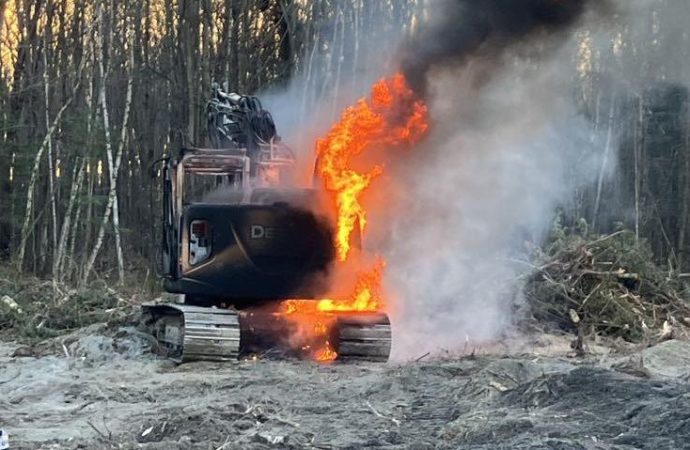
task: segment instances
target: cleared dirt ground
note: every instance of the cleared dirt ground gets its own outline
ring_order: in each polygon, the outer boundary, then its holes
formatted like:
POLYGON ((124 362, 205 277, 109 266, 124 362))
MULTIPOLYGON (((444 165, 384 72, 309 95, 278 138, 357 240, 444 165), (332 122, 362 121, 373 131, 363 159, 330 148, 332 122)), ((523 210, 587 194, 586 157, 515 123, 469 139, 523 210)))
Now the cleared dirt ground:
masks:
POLYGON ((254 449, 273 448, 502 449, 690 449, 690 344, 673 340, 631 355, 570 358, 551 344, 536 343, 520 356, 483 355, 399 364, 339 364, 323 365, 302 361, 252 360, 221 364, 193 363, 178 366, 150 354, 148 339, 133 329, 110 330, 97 325, 46 346, 28 349, 9 342, 0 343, 0 427, 9 432, 11 448, 43 448, 254 449))

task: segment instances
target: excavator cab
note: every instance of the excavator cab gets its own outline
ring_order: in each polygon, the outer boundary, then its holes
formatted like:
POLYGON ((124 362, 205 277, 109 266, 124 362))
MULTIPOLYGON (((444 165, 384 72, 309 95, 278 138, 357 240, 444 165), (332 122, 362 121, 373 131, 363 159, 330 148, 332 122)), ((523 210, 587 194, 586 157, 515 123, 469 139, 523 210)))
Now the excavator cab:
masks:
POLYGON ((327 221, 313 212, 317 200, 317 190, 292 188, 289 181, 294 174, 294 161, 287 146, 279 144, 259 147, 258 159, 252 160, 245 149, 184 149, 176 160, 166 160, 163 169, 163 222, 162 267, 166 291, 185 295, 185 303, 202 306, 221 303, 242 306, 282 298, 313 298, 323 293, 318 281, 325 279, 325 273, 334 257, 332 232, 327 221))

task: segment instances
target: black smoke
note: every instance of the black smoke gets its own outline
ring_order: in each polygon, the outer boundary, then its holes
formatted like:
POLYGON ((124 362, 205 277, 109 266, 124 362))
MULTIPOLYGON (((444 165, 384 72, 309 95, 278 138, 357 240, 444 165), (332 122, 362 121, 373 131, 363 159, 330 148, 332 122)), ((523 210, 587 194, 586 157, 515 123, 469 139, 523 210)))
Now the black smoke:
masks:
POLYGON ((438 0, 431 3, 429 20, 422 25, 420 30, 403 46, 401 57, 401 67, 411 86, 422 95, 426 92, 428 74, 438 68, 462 66, 475 57, 492 60, 496 59, 509 49, 536 39, 552 44, 579 22, 590 6, 603 7, 606 2, 602 0, 438 0))

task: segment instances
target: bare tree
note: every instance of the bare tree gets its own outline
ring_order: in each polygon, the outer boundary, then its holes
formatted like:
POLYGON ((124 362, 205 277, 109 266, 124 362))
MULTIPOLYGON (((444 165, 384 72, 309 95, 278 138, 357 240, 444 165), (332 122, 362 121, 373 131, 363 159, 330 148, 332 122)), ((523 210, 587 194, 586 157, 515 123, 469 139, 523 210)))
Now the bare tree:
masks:
POLYGON ((113 154, 106 88, 106 72, 104 67, 105 51, 104 46, 106 33, 103 10, 101 7, 99 14, 100 27, 97 56, 101 82, 99 93, 99 98, 105 135, 106 154, 108 163, 109 177, 109 188, 108 199, 94 247, 88 260, 81 281, 82 285, 86 284, 92 270, 105 236, 105 231, 112 214, 112 219, 116 243, 118 279, 121 284, 124 280, 124 268, 119 223, 119 216, 117 194, 117 180, 126 140, 130 109, 132 98, 133 77, 131 67, 133 56, 133 49, 130 41, 130 56, 129 60, 130 72, 128 81, 125 107, 121 130, 121 136, 115 158, 113 154))
MULTIPOLYGON (((45 136, 43 141, 36 154, 30 180, 28 186, 27 190, 26 209, 23 223, 21 231, 21 239, 17 261, 17 267, 21 270, 23 266, 27 240, 30 233, 30 224, 32 215, 34 192, 36 181, 39 175, 40 164, 43 154, 48 146, 51 137, 57 128, 64 112, 69 107, 75 96, 71 96, 59 110, 45 136)), ((78 87, 77 84, 75 91, 78 87)))

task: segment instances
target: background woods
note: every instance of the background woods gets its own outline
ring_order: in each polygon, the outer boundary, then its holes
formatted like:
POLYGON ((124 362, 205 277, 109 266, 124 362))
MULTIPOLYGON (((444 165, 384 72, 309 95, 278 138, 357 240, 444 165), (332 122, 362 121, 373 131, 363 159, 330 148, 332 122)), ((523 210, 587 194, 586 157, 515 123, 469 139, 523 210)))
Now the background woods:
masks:
POLYGON ((337 86, 350 82, 367 69, 367 59, 377 48, 365 45, 364 35, 374 39, 410 21, 411 2, 317 1, 270 0, 81 2, 69 0, 13 0, 0 2, 0 133, 0 258, 11 258, 23 269, 71 281, 86 280, 93 267, 98 274, 122 277, 125 268, 151 269, 157 250, 158 184, 148 176, 152 162, 186 144, 205 144, 204 107, 213 81, 243 93, 253 93, 267 87, 284 86, 295 77, 303 81, 292 109, 303 114, 317 104, 331 106, 338 95, 337 86))
MULTIPOLYGON (((394 53, 395 42, 414 30, 434 1, 412 0, 203 0, 143 1, 0 0, 0 259, 10 260, 24 270, 69 282, 85 282, 92 275, 122 280, 128 272, 153 276, 157 256, 159 204, 158 183, 150 178, 149 168, 154 161, 186 144, 204 144, 205 135, 204 107, 213 81, 242 93, 288 90, 290 134, 315 117, 335 118, 345 91, 353 95, 364 94, 370 81, 381 69, 380 56, 394 53)), ((572 47, 572 75, 578 86, 577 97, 595 132, 608 136, 600 155, 598 184, 575 194, 572 204, 562 206, 568 224, 582 218, 598 231, 608 231, 623 224, 651 242, 657 258, 678 271, 689 271, 690 136, 687 81, 688 31, 670 26, 678 1, 654 0, 639 21, 641 26, 614 25, 606 36, 581 30, 572 47), (658 61, 677 61, 676 67, 658 61)), ((279 131, 286 133, 284 123, 278 122, 279 131)))

